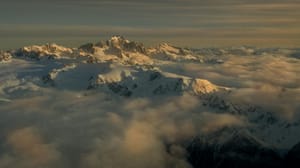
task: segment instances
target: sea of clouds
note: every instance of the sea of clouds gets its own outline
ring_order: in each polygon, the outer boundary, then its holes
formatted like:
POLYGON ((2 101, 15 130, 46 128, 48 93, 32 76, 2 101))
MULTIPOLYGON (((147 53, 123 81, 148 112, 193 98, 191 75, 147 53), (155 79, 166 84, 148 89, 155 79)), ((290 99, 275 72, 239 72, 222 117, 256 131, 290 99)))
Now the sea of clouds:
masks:
MULTIPOLYGON (((197 96, 186 93, 170 96, 136 97, 126 98, 112 94, 93 91, 61 89, 40 85, 37 78, 27 76, 31 74, 36 74, 46 66, 34 62, 14 59, 12 63, 0 64, 0 164, 0 168, 31 168, 35 167, 52 168, 92 168, 99 167, 114 168, 118 167, 131 168, 161 168, 170 167, 187 168, 191 167, 187 160, 188 154, 184 146, 196 136, 208 134, 226 127, 245 128, 254 126, 245 117, 224 112, 220 113, 213 109, 203 105, 201 99, 197 96)), ((224 64, 204 64, 187 63, 177 64, 172 67, 162 65, 161 69, 187 76, 207 79, 215 84, 232 88, 232 93, 226 96, 226 100, 240 104, 249 104, 260 107, 265 111, 270 112, 279 118, 288 122, 293 122, 299 120, 300 103, 300 60, 292 57, 267 55, 263 56, 231 56, 224 57, 224 64)))

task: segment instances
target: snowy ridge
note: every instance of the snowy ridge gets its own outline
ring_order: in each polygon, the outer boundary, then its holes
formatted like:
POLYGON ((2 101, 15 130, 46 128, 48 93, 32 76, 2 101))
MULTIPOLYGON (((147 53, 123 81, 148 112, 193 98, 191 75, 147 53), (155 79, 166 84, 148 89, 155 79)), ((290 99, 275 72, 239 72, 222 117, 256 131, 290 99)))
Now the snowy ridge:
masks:
POLYGON ((71 57, 73 53, 73 51, 72 49, 57 45, 58 44, 47 44, 40 46, 36 45, 24 47, 19 49, 13 53, 14 55, 19 56, 27 57, 39 60, 39 59, 45 58, 51 59, 60 58, 65 56, 67 57, 71 57))

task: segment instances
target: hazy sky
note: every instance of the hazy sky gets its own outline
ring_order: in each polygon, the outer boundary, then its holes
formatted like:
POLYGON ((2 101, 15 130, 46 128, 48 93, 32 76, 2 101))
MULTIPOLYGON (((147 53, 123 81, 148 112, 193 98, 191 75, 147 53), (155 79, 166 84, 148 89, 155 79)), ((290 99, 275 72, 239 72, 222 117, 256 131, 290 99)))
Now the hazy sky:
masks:
POLYGON ((147 44, 154 44, 162 42, 170 42, 177 45, 195 47, 243 45, 300 47, 300 0, 0 0, 0 49, 12 48, 35 43, 55 42, 66 45, 75 46, 85 42, 105 39, 114 34, 120 34, 130 39, 141 41, 147 44))

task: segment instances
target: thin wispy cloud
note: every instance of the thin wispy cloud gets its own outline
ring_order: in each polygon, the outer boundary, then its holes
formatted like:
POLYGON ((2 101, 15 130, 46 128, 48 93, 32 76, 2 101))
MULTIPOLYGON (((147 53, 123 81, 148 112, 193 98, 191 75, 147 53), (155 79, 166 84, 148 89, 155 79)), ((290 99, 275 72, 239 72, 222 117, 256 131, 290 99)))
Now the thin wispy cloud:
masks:
MULTIPOLYGON (((289 0, 285 1, 271 0, 266 1, 234 0, 225 1, 217 0, 210 1, 206 0, 202 1, 192 0, 169 0, 161 1, 131 0, 127 1, 115 0, 108 1, 106 0, 60 0, 62 1, 54 0, 50 1, 42 0, 29 0, 25 1, 11 0, 12 1, 2 2, 0 7, 1 35, 0 45, 4 48, 10 47, 5 41, 31 35, 31 32, 37 32, 36 36, 41 35, 54 37, 58 34, 70 39, 75 36, 106 34, 110 35, 115 34, 131 35, 133 30, 137 31, 135 35, 143 39, 147 37, 142 35, 150 34, 153 38, 155 35, 157 44, 164 39, 164 34, 167 38, 172 33, 173 39, 171 42, 183 44, 189 46, 208 46, 202 41, 209 41, 215 38, 220 39, 225 42, 232 42, 232 38, 238 38, 241 40, 231 45, 243 45, 245 41, 250 41, 245 44, 261 45, 260 39, 264 39, 263 46, 276 46, 280 45, 289 46, 298 46, 300 41, 295 38, 300 36, 300 25, 298 21, 300 19, 299 4, 296 0, 289 0), (184 34, 186 39, 190 38, 191 43, 179 42, 184 34), (272 39, 280 39, 291 40, 287 43, 283 43, 272 39)), ((23 43, 23 39, 15 40, 16 46, 23 43)), ((217 41, 212 45, 221 46, 225 44, 217 41)))

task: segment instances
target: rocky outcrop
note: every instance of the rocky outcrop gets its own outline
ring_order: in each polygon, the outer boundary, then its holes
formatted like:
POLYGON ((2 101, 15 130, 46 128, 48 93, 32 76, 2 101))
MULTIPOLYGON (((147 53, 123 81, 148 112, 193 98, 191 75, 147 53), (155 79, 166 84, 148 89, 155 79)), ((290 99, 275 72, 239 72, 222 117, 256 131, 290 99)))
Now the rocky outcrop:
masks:
POLYGON ((0 51, 0 62, 9 62, 11 60, 12 56, 9 52, 0 51))
POLYGON ((107 40, 107 44, 110 49, 113 50, 119 50, 131 52, 136 52, 147 55, 146 49, 142 43, 134 42, 135 41, 130 41, 126 39, 122 36, 114 36, 109 40, 107 40))
POLYGON ((78 49, 84 52, 90 53, 93 54, 95 53, 95 46, 97 46, 92 43, 86 43, 88 44, 81 45, 78 49))

